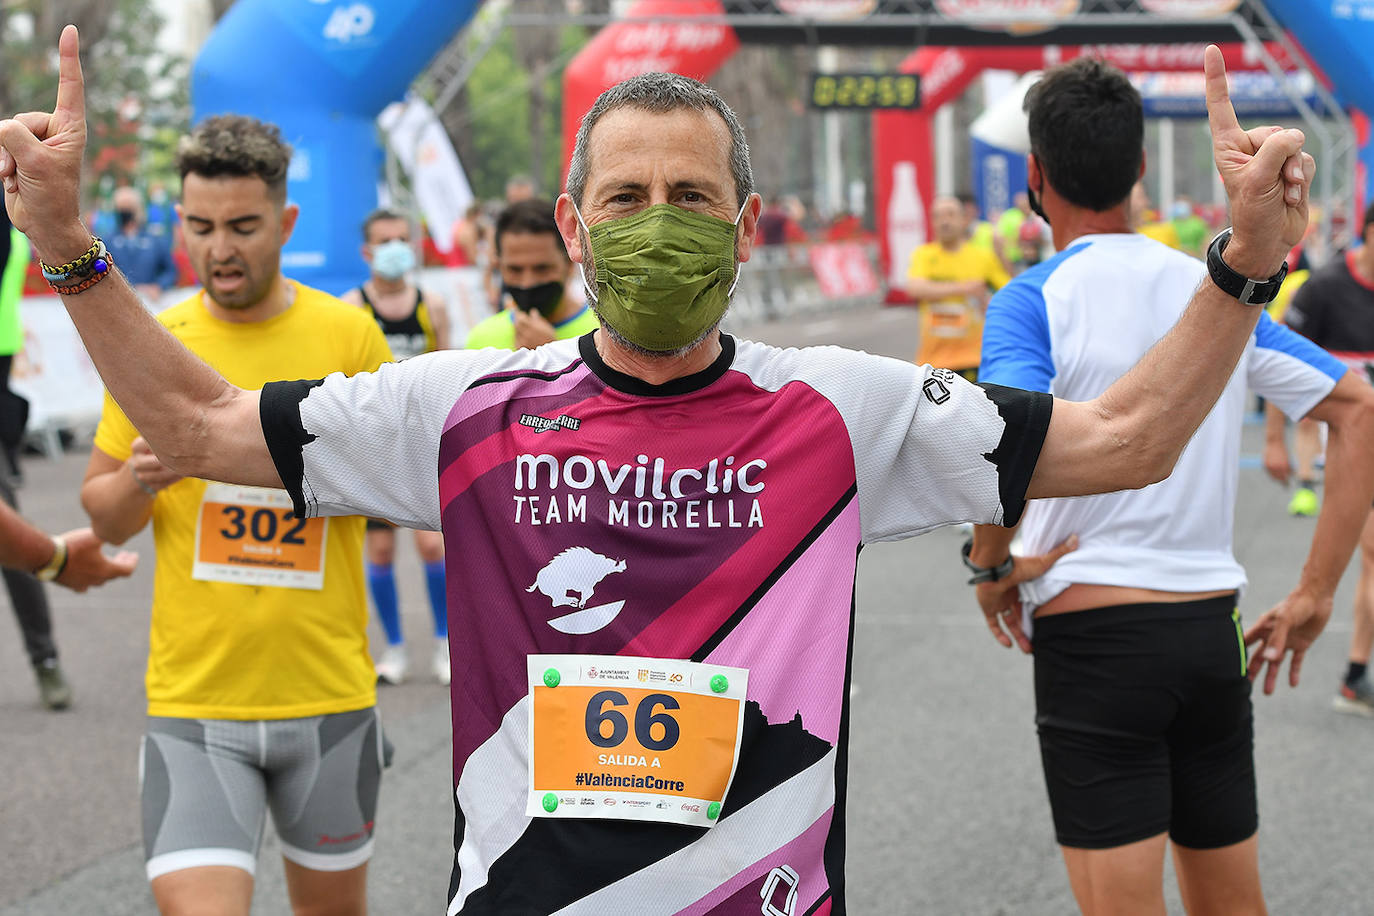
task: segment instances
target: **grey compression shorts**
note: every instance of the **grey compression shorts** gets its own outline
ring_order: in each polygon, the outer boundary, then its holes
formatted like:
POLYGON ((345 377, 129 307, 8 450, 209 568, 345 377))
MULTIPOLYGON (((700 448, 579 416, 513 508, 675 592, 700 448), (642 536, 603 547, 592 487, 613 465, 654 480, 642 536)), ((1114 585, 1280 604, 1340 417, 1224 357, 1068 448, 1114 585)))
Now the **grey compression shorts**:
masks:
POLYGON ((344 871, 365 863, 372 854, 374 821, 382 763, 381 727, 374 707, 362 710, 297 719, 240 721, 149 717, 140 760, 143 831, 148 880, 188 867, 231 866, 253 873, 268 808, 287 859, 303 867, 323 871, 344 871))

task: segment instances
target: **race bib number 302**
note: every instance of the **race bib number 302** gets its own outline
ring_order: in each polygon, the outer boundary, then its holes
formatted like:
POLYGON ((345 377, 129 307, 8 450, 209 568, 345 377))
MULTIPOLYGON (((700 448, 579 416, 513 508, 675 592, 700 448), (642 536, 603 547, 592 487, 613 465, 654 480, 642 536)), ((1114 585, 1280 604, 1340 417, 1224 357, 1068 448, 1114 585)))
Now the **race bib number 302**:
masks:
POLYGON ((327 518, 296 519, 289 496, 285 491, 212 482, 207 484, 198 517, 192 578, 199 580, 319 590, 323 589, 327 518))
POLYGON ((532 655, 526 660, 530 691, 530 783, 526 814, 535 817, 608 818, 675 823, 707 827, 715 825, 738 764, 748 670, 687 661, 624 656, 532 655))

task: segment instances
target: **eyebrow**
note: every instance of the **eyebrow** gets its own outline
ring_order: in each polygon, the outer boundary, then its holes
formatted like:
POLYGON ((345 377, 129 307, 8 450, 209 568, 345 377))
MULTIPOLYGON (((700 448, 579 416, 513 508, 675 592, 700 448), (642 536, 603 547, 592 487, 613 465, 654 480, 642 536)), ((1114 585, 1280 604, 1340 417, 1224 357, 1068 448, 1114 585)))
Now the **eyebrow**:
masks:
MULTIPOLYGON (((724 190, 721 184, 707 180, 699 179, 687 179, 674 182, 669 189, 674 192, 697 190, 711 195, 720 196, 724 194, 724 190)), ((648 186, 640 182, 626 181, 606 187, 605 193, 619 193, 627 191, 644 192, 648 191, 648 186)))
MULTIPOLYGON (((254 214, 235 217, 225 221, 229 226, 238 226, 252 222, 259 221, 263 219, 262 215, 254 214)), ((188 222, 194 222, 213 225, 214 221, 204 217, 187 213, 183 218, 188 222)))

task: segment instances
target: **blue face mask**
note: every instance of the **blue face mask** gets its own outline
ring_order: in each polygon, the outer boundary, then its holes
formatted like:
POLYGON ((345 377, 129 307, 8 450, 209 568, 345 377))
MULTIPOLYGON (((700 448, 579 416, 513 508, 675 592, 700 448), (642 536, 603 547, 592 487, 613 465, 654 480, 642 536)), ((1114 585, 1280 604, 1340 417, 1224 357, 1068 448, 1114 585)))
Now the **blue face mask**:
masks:
POLYGON ((413 250, 407 242, 397 239, 373 247, 371 266, 374 273, 383 278, 395 280, 403 277, 416 266, 416 258, 413 250))

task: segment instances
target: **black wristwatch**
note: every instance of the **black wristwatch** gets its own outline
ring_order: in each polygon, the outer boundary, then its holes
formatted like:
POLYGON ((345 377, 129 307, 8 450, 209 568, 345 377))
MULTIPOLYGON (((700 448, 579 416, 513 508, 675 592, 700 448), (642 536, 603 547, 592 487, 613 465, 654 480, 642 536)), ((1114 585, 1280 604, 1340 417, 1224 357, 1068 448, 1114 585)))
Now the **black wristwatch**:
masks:
POLYGON ((1211 278, 1221 290, 1238 299, 1244 305, 1264 305, 1270 302, 1277 296, 1288 270, 1286 260, 1275 275, 1265 280, 1257 280, 1245 277, 1226 264, 1222 255, 1232 236, 1232 229, 1228 226, 1213 239, 1206 252, 1206 264, 1211 278))
POLYGON ((1014 556, 1010 554, 1004 562, 994 567, 981 567, 972 562, 970 558, 973 542, 971 538, 964 543, 961 552, 962 563, 974 574, 968 581, 969 586, 987 582, 995 582, 1010 576, 1014 568, 1014 556))

